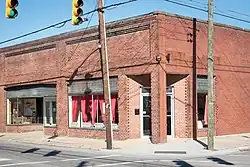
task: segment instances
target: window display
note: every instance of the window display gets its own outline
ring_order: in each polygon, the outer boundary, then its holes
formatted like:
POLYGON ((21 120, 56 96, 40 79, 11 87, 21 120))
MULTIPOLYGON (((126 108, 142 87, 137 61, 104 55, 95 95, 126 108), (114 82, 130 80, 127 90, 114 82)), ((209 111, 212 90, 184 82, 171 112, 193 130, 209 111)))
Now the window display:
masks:
MULTIPOLYGON (((70 116, 70 125, 75 126, 83 124, 89 124, 94 125, 99 123, 104 124, 105 124, 106 119, 105 118, 105 112, 103 109, 103 101, 104 103, 103 95, 84 95, 82 96, 74 96, 70 97, 70 104, 69 108, 70 116)), ((111 99, 112 123, 114 124, 118 124, 118 118, 117 99, 117 95, 113 95, 112 94, 111 99)))
POLYGON ((41 120, 37 114, 37 105, 36 98, 14 98, 10 99, 7 99, 7 123, 10 124, 26 124, 39 123, 43 123, 39 120, 41 120))

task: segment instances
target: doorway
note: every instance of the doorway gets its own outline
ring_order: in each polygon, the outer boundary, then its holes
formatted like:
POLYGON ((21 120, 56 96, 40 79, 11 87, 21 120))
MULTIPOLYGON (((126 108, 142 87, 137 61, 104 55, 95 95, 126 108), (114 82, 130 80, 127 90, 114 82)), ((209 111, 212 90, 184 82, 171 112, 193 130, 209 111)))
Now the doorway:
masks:
POLYGON ((44 124, 45 126, 49 126, 56 125, 56 98, 54 97, 44 97, 44 124))
MULTIPOLYGON (((141 137, 147 136, 151 136, 151 98, 150 89, 146 89, 144 86, 142 89, 141 87, 140 106, 140 117, 141 137)), ((168 86, 170 87, 167 87, 166 98, 167 107, 166 112, 166 121, 167 135, 171 137, 174 137, 174 90, 172 86, 168 86)))
POLYGON ((166 99, 167 106, 166 115, 167 118, 166 119, 167 123, 166 121, 167 135, 173 137, 174 137, 174 97, 173 88, 172 86, 167 88, 166 99))
POLYGON ((141 88, 140 105, 140 117, 141 137, 147 136, 146 137, 152 136, 151 135, 151 101, 150 90, 146 88, 141 88))

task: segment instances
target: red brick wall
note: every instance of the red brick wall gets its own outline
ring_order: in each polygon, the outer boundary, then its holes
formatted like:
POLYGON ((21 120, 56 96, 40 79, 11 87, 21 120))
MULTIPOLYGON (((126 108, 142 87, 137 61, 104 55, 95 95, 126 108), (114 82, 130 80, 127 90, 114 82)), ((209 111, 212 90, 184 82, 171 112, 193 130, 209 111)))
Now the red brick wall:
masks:
POLYGON ((130 130, 129 135, 130 133, 130 138, 140 138, 140 115, 135 115, 135 109, 140 109, 140 84, 134 80, 130 78, 129 79, 129 90, 128 94, 129 98, 129 116, 130 130))
POLYGON ((58 80, 56 88, 57 94, 57 98, 56 102, 57 108, 57 134, 60 135, 67 135, 68 133, 68 98, 68 92, 67 83, 65 79, 61 79, 59 80, 58 80))
POLYGON ((14 125, 6 126, 6 132, 11 133, 21 133, 35 131, 43 131, 43 125, 41 124, 36 124, 38 125, 32 124, 34 125, 21 125, 17 126, 19 125, 14 125))
MULTIPOLYGON (((250 48, 247 46, 250 41, 250 33, 239 29, 224 27, 215 25, 214 34, 214 54, 216 82, 216 88, 215 92, 216 96, 216 134, 219 135, 233 134, 246 132, 250 132, 250 121, 249 123, 250 114, 248 111, 250 107, 249 96, 250 84, 249 86, 250 77, 248 67, 250 59, 250 48)), ((165 32, 159 35, 163 35, 168 39, 164 41, 166 47, 167 53, 170 53, 170 61, 167 65, 166 71, 172 73, 191 74, 192 70, 192 43, 187 42, 188 37, 186 33, 193 33, 192 27, 193 25, 192 20, 184 19, 179 17, 160 15, 160 26, 165 32)), ((197 33, 197 74, 206 74, 207 60, 207 27, 205 23, 198 22, 197 25, 198 32, 197 33)))
POLYGON ((129 137, 130 126, 129 123, 129 98, 128 94, 129 88, 128 79, 126 75, 119 75, 118 78, 118 110, 119 114, 118 115, 119 119, 119 123, 120 139, 128 139, 129 137))
POLYGON ((175 131, 175 137, 179 138, 180 137, 186 137, 188 136, 187 131, 187 120, 186 116, 187 110, 186 112, 187 98, 186 93, 187 87, 186 82, 187 78, 186 77, 182 78, 181 76, 175 75, 176 76, 172 75, 169 77, 168 78, 168 82, 172 82, 170 81, 172 80, 176 81, 170 86, 174 86, 174 105, 175 131))
POLYGON ((156 70, 151 73, 151 117, 152 137, 152 143, 163 143, 165 142, 167 137, 166 122, 166 74, 164 70, 159 66, 161 65, 157 65, 155 69, 156 70))
MULTIPOLYGON (((74 137, 81 137, 88 138, 105 139, 106 137, 106 131, 104 130, 91 130, 75 129, 69 129, 69 135, 67 136, 74 137)), ((113 131, 113 136, 114 138, 112 139, 117 140, 121 140, 120 136, 119 131, 113 131)))
POLYGON ((41 79, 55 76, 57 68, 55 68, 56 60, 56 54, 55 49, 50 49, 48 50, 38 51, 14 56, 6 57, 5 60, 5 78, 4 82, 7 83, 17 83, 21 81, 29 81, 37 79, 41 79))

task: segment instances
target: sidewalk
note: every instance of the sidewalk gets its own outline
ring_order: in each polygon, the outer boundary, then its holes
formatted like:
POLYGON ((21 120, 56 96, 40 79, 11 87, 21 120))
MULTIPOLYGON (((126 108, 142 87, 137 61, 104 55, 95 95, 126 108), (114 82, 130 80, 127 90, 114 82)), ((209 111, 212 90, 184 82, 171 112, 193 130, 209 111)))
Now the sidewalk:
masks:
POLYGON ((244 134, 225 136, 215 137, 215 147, 216 151, 209 151, 204 148, 206 144, 206 138, 199 138, 197 142, 191 139, 168 139, 168 142, 163 144, 151 144, 150 139, 132 139, 124 141, 114 141, 114 150, 105 150, 106 145, 105 140, 95 139, 80 138, 68 137, 58 137, 52 138, 48 136, 44 136, 42 132, 38 132, 32 132, 15 134, 13 133, 4 133, 0 134, 0 141, 8 141, 24 143, 32 144, 57 146, 87 149, 114 152, 132 155, 161 155, 174 155, 178 154, 190 156, 200 156, 213 155, 224 154, 232 152, 243 151, 250 150, 250 134, 244 134))

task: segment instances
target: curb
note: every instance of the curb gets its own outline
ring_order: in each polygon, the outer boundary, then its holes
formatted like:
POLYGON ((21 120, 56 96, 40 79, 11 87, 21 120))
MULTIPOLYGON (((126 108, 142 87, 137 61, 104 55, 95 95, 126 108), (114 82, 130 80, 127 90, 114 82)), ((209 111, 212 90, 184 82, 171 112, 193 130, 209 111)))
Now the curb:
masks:
POLYGON ((203 157, 210 156, 223 155, 235 153, 240 152, 245 152, 250 151, 250 146, 247 146, 232 148, 220 150, 211 151, 207 150, 206 151, 202 150, 197 150, 197 152, 192 151, 190 152, 186 150, 152 150, 152 152, 144 153, 139 153, 135 151, 134 152, 130 150, 124 150, 120 148, 113 148, 112 150, 108 150, 104 148, 84 147, 80 146, 78 147, 70 146, 68 143, 64 142, 54 142, 38 141, 37 143, 28 141, 21 141, 17 139, 11 139, 7 140, 3 140, 1 141, 13 142, 23 144, 34 145, 38 145, 47 147, 51 146, 60 147, 64 147, 70 149, 70 148, 75 149, 79 149, 89 151, 101 152, 106 153, 114 153, 114 152, 125 155, 130 156, 136 155, 145 156, 160 156, 158 157, 165 156, 174 156, 193 157, 203 157))

